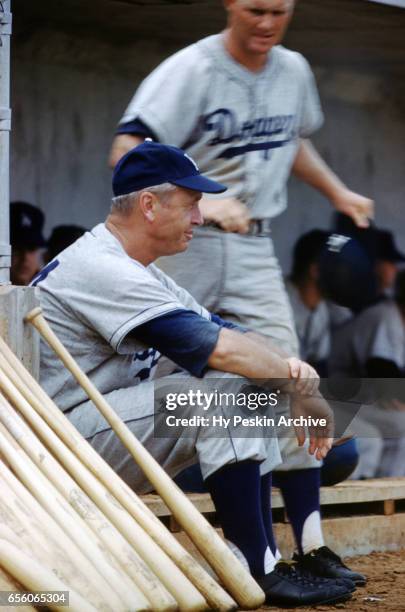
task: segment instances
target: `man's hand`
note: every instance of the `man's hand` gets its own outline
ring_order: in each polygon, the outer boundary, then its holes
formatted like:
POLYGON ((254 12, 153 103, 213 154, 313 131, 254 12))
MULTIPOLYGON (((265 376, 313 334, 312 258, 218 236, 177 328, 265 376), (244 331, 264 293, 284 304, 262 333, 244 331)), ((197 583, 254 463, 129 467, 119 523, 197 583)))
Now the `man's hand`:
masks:
POLYGON ((286 361, 289 367, 291 380, 294 382, 294 389, 290 396, 290 405, 291 417, 296 418, 302 416, 306 419, 311 416, 314 419, 326 419, 326 426, 311 425, 307 428, 300 426, 294 426, 297 439, 299 446, 304 445, 307 430, 309 435, 309 445, 308 452, 319 460, 324 459, 332 446, 333 440, 334 422, 333 413, 329 406, 319 393, 319 376, 314 368, 307 363, 296 358, 288 358, 286 361))
POLYGON ((290 378, 295 382, 294 387, 294 391, 304 395, 312 395, 316 393, 319 387, 319 376, 314 368, 307 363, 298 359, 298 358, 293 357, 286 359, 286 361, 289 367, 290 374, 290 378))
POLYGON ((367 198, 348 189, 343 189, 333 201, 335 209, 344 214, 348 215, 359 228, 367 228, 369 225, 369 220, 373 218, 374 212, 374 203, 371 199, 367 198))
POLYGON ((292 394, 290 400, 290 409, 292 418, 298 418, 302 415, 306 420, 309 416, 313 419, 325 419, 326 426, 311 425, 307 428, 299 426, 294 427, 299 446, 303 446, 308 430, 309 438, 309 446, 308 451, 311 455, 315 455, 316 459, 320 460, 324 459, 331 448, 333 443, 334 425, 334 416, 332 411, 327 402, 320 395, 316 396, 306 397, 296 394, 292 394))
POLYGON ((308 139, 300 139, 298 150, 292 167, 292 171, 296 176, 322 193, 329 199, 337 210, 351 217, 358 227, 365 228, 369 226, 369 219, 373 217, 373 201, 350 190, 346 186, 331 169, 321 157, 308 139))
POLYGON ((245 204, 234 198, 228 198, 216 200, 206 199, 203 198, 200 202, 200 209, 205 221, 215 223, 225 231, 243 234, 247 233, 249 229, 250 217, 249 211, 245 204))
POLYGON ((405 402, 395 398, 390 398, 392 399, 384 399, 380 401, 380 407, 385 410, 390 410, 400 412, 405 412, 405 402))
POLYGON ((118 162, 128 151, 142 143, 145 139, 141 136, 129 134, 120 134, 114 137, 109 157, 109 167, 114 168, 118 162))

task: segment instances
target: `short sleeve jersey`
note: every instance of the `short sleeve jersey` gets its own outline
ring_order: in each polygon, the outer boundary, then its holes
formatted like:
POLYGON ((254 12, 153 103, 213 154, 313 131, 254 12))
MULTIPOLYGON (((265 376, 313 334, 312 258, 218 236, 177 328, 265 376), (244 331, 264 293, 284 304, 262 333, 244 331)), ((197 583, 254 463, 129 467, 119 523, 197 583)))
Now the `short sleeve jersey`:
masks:
POLYGON ((366 364, 369 359, 378 358, 391 361, 400 369, 405 369, 405 328, 398 307, 393 300, 385 300, 364 311, 339 328, 334 338, 329 368, 331 373, 349 377, 367 377, 366 364))
POLYGON ((132 121, 140 119, 160 142, 181 147, 196 160, 202 172, 211 178, 228 186, 227 197, 236 197, 250 207, 252 218, 274 217, 286 208, 286 185, 297 150, 299 137, 307 137, 321 125, 323 118, 313 75, 307 62, 302 55, 279 46, 272 49, 265 67, 258 73, 247 70, 228 54, 223 44, 223 34, 218 34, 204 39, 180 51, 165 61, 146 78, 136 92, 120 122, 119 131, 132 121))
POLYGON ((287 278, 286 286, 293 312, 298 337, 300 344, 300 357, 305 360, 314 363, 324 361, 328 358, 330 351, 330 321, 328 307, 326 301, 320 301, 316 308, 312 310, 305 306, 300 297, 298 290, 291 281, 287 278))
MULTIPOLYGON (((41 302, 46 318, 62 342, 92 380, 102 394, 120 388, 125 388, 153 378, 160 355, 158 351, 142 344, 131 332, 141 325, 155 318, 179 309, 190 310, 210 321, 210 314, 193 299, 191 295, 153 265, 146 267, 128 256, 119 242, 103 224, 99 224, 62 253, 41 272, 33 282, 40 287, 41 302)), ((86 400, 86 395, 44 342, 41 348, 41 383, 63 411, 86 400)))

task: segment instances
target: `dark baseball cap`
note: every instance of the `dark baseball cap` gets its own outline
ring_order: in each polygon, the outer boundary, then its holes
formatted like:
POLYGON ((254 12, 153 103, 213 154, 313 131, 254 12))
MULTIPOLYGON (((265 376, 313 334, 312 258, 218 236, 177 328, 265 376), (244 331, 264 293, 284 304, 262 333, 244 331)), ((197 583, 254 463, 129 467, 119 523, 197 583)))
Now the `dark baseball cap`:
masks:
POLYGON ((174 185, 206 193, 222 193, 228 188, 204 176, 200 172, 197 165, 192 158, 179 148, 150 141, 146 141, 125 154, 115 167, 112 182, 113 192, 115 196, 123 195, 149 187, 156 186, 167 182, 174 185))
POLYGON ((330 232, 319 229, 314 229, 300 236, 296 242, 293 251, 292 280, 297 280, 304 275, 305 275, 310 265, 314 263, 318 263, 320 255, 326 245, 330 232))
POLYGON ((366 250, 369 256, 375 260, 381 260, 396 263, 405 262, 405 254, 400 251, 396 246, 394 237, 391 231, 384 229, 379 229, 374 224, 367 228, 358 228, 348 216, 338 212, 335 216, 335 226, 337 233, 355 238, 366 250))
POLYGON ((87 230, 86 228, 75 225, 60 225, 53 228, 52 232, 47 242, 47 255, 50 261, 52 259, 82 236, 87 230))
POLYGON ((329 236, 325 248, 320 255, 319 268, 319 282, 323 292, 326 297, 339 305, 346 307, 358 312, 375 302, 378 297, 377 283, 374 268, 374 262, 363 245, 353 237, 335 233, 329 236))
POLYGON ((377 259, 390 262, 397 263, 405 262, 405 255, 399 251, 395 243, 393 234, 388 230, 382 230, 378 229, 376 232, 376 236, 377 244, 376 253, 377 259))
POLYGON ((21 201, 16 201, 10 203, 10 242, 12 246, 22 249, 33 249, 46 246, 46 242, 42 234, 45 219, 42 211, 34 205, 21 201))

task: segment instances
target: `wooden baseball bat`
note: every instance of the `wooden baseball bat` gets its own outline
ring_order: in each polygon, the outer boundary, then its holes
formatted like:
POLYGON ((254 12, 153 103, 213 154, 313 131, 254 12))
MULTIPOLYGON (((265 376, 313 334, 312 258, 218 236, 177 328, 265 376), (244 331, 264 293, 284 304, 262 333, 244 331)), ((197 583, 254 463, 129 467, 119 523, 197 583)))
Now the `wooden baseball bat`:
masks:
POLYGON ((64 605, 50 604, 49 608, 63 612, 67 610, 74 612, 96 612, 97 609, 84 599, 83 597, 73 590, 68 588, 54 573, 43 566, 35 559, 22 551, 15 545, 3 539, 0 539, 0 564, 4 568, 22 584, 31 591, 64 591, 69 593, 69 606, 64 605))
POLYGON ((161 522, 126 483, 120 479, 112 469, 80 434, 23 365, 0 336, 0 360, 1 366, 9 378, 24 397, 42 418, 88 469, 122 505, 127 511, 171 558, 200 591, 210 604, 212 608, 223 611, 235 609, 236 605, 234 601, 180 544, 161 522))
MULTIPOLYGON (((122 569, 129 576, 128 587, 136 591, 131 598, 131 606, 134 610, 135 605, 141 609, 151 608, 157 612, 172 612, 178 608, 175 598, 168 592, 138 553, 139 547, 133 548, 117 528, 102 513, 99 507, 75 483, 34 436, 29 436, 24 433, 18 439, 19 443, 31 458, 67 500, 100 538, 105 546, 119 563, 122 569)), ((103 487, 99 485, 102 490, 98 493, 107 506, 113 507, 119 518, 125 512, 132 526, 133 520, 124 509, 120 508, 103 487)), ((147 539, 146 534, 138 528, 133 530, 141 539, 147 539)), ((64 450, 70 452, 74 460, 78 463, 77 459, 65 446, 64 450)), ((88 477, 97 482, 93 475, 87 472, 88 477)), ((82 475, 85 468, 79 463, 82 475)), ((154 549, 158 548, 154 542, 154 549)))
MULTIPOLYGON (((25 508, 23 509, 13 491, 8 485, 6 481, 0 475, 0 536, 20 546, 30 554, 37 558, 56 574, 65 580, 68 575, 64 575, 63 568, 56 561, 56 556, 52 547, 54 543, 46 540, 41 528, 40 524, 31 513, 27 516, 25 508), (13 536, 13 538, 4 535, 4 529, 8 529, 13 536)), ((63 564, 70 569, 69 562, 63 564)))
MULTIPOLYGON (((0 591, 13 591, 20 594, 24 589, 14 578, 1 567, 0 568, 0 591)), ((35 612, 35 608, 29 606, 25 606, 21 607, 16 605, 13 609, 13 612, 35 612)))
POLYGON ((99 575, 97 587, 105 602, 114 612, 130 610, 118 594, 117 589, 125 588, 121 581, 120 576, 106 560, 102 545, 97 545, 89 534, 88 528, 66 503, 62 496, 55 490, 12 438, 4 425, 0 422, 0 446, 1 452, 18 477, 59 525, 65 530, 93 566, 99 575))
MULTIPOLYGON (((35 506, 29 501, 27 506, 26 501, 17 496, 1 474, 0 479, 0 537, 15 545, 21 550, 32 557, 58 577, 69 587, 81 594, 83 580, 79 576, 81 569, 76 567, 64 550, 49 534, 44 532, 42 525, 36 517, 37 515, 35 506)), ((92 597, 97 600, 97 596, 92 597)))
MULTIPOLYGON (((100 539, 106 548, 121 565, 122 573, 121 578, 126 585, 127 597, 127 604, 134 610, 147 610, 151 607, 147 599, 139 589, 137 585, 139 581, 145 582, 148 591, 154 594, 163 590, 156 579, 117 529, 110 524, 99 509, 76 484, 49 452, 40 442, 8 403, 0 395, 0 419, 17 441, 20 446, 48 479, 59 491, 100 539), (146 582, 143 577, 150 577, 150 581, 146 582), (133 582, 130 577, 134 578, 133 582)), ((176 601, 165 592, 162 601, 156 597, 157 609, 168 610, 175 610, 177 606, 176 601)), ((0 371, 0 377, 4 377, 4 373, 0 371)))
POLYGON ((112 610, 105 602, 98 588, 100 577, 86 558, 60 527, 4 463, 0 460, 0 474, 1 482, 6 483, 6 487, 13 492, 16 499, 13 503, 26 511, 30 518, 35 534, 35 539, 40 539, 42 544, 50 550, 49 554, 53 554, 58 567, 63 569, 62 579, 94 606, 97 610, 112 610), (40 524, 40 530, 37 529, 40 524))
POLYGON ((26 316, 25 320, 31 323, 52 348, 79 383, 120 439, 171 511, 178 522, 184 529, 201 553, 210 564, 232 595, 241 606, 247 608, 257 608, 263 603, 265 598, 264 593, 257 583, 233 554, 217 533, 157 462, 136 438, 115 412, 81 369, 58 338, 44 318, 40 308, 35 308, 26 316))
POLYGON ((125 556, 125 568, 142 591, 150 600, 154 610, 175 610, 179 601, 180 608, 186 610, 206 608, 205 602, 201 595, 181 573, 179 569, 171 560, 116 501, 112 500, 98 480, 90 473, 42 420, 8 379, 0 366, 0 387, 64 466, 82 487, 83 491, 78 489, 76 483, 45 448, 22 421, 17 422, 17 415, 0 400, 0 419, 14 435, 19 444, 66 499, 84 514, 89 520, 89 525, 93 528, 109 549, 121 559, 124 550, 125 556), (170 596, 151 572, 149 566, 156 572, 174 595, 170 596), (93 501, 82 492, 88 493, 93 501), (111 523, 106 522, 107 515, 111 523))

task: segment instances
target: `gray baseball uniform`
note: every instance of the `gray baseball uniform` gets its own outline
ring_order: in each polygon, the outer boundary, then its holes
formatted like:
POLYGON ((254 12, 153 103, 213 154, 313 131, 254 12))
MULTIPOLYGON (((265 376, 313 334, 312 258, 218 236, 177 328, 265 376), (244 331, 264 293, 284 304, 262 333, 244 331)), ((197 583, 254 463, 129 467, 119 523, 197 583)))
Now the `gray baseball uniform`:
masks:
POLYGON ((333 342, 333 348, 330 359, 330 370, 332 374, 350 377, 367 377, 366 362, 372 358, 379 358, 391 361, 401 369, 405 369, 405 333, 404 324, 397 304, 392 300, 384 300, 368 308, 339 328, 339 332, 333 342))
MULTIPOLYGON (((366 364, 369 359, 378 358, 393 362, 402 371, 405 367, 405 327, 397 304, 392 300, 384 300, 364 311, 340 327, 333 340, 329 368, 331 375, 349 378, 368 378, 366 364)), ((399 462, 397 456, 403 454, 405 430, 405 412, 371 403, 358 406, 349 404, 341 406, 340 410, 354 413, 354 419, 350 426, 350 430, 358 435, 361 454, 359 467, 356 473, 370 477, 379 476, 395 476, 404 475, 403 458, 399 462), (384 439, 392 439, 389 443, 389 455, 381 448, 377 457, 375 446, 380 446, 384 439), (370 466, 375 470, 370 473, 370 466)))
MULTIPOLYGON (((278 46, 272 49, 265 67, 258 74, 247 70, 232 58, 224 48, 223 34, 218 34, 204 39, 180 51, 161 64, 139 87, 120 122, 117 132, 151 135, 161 142, 180 146, 196 159, 202 172, 228 186, 227 197, 235 197, 246 204, 253 219, 266 221, 264 235, 244 235, 228 233, 209 227, 198 228, 187 252, 159 260, 160 267, 181 286, 186 287, 199 303, 231 320, 250 327, 271 337, 290 354, 298 354, 298 344, 291 310, 269 232, 269 220, 286 208, 286 185, 296 154, 300 137, 307 137, 322 124, 322 113, 312 73, 307 62, 300 54, 278 46)), ((288 444, 289 466, 307 467, 317 463, 289 437, 288 444)))
POLYGON ((290 280, 286 280, 286 286, 293 312, 298 337, 300 344, 300 357, 312 364, 326 361, 330 352, 330 342, 331 338, 329 309, 326 301, 321 300, 315 309, 310 309, 305 305, 300 297, 297 287, 290 280))
MULTIPOLYGON (((276 437, 237 438, 231 426, 228 437, 219 438, 208 428, 193 428, 193 435, 176 438, 154 438, 154 419, 156 402, 154 378, 160 354, 156 348, 147 346, 138 338, 137 332, 146 322, 163 320, 168 313, 190 311, 209 324, 195 333, 193 342, 198 345, 198 351, 191 347, 188 372, 181 372, 180 380, 193 374, 200 376, 205 373, 200 356, 195 359, 195 354, 210 353, 216 341, 219 328, 208 311, 196 302, 191 295, 153 265, 146 267, 128 256, 119 241, 100 223, 46 266, 32 283, 41 289, 41 303, 45 316, 60 339, 119 415, 172 476, 199 459, 205 477, 226 464, 250 458, 261 461, 263 472, 270 471, 280 460, 276 437)), ((144 478, 105 421, 48 346, 44 342, 41 347, 41 384, 79 430, 130 485, 142 491, 148 490, 144 478)), ((220 379, 229 376, 219 372, 209 372, 205 375, 220 379)), ((165 382, 174 380, 173 376, 159 380, 159 389, 165 390, 165 382)), ((192 413, 193 407, 187 406, 182 409, 182 417, 192 413)), ((213 407, 223 414, 224 406, 213 407)))

